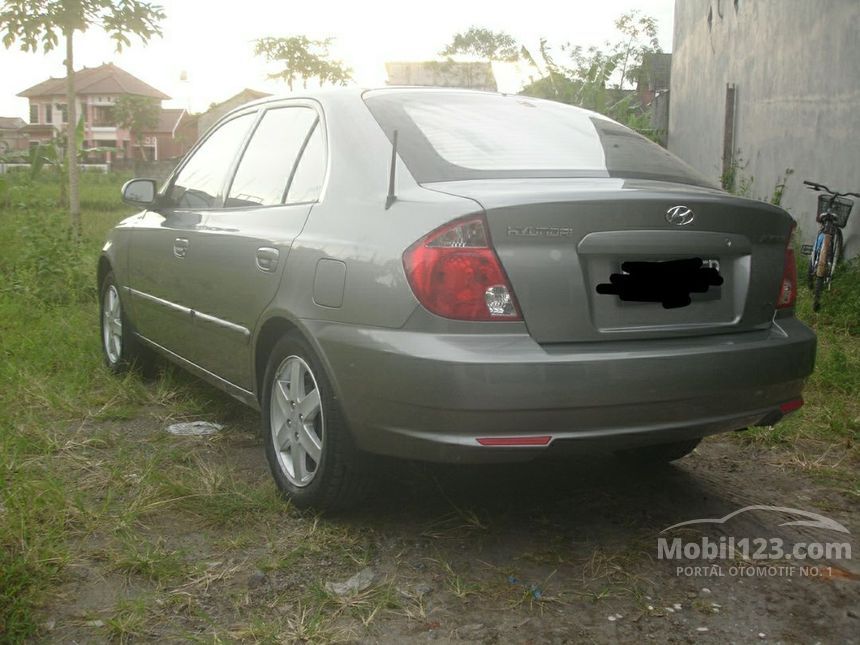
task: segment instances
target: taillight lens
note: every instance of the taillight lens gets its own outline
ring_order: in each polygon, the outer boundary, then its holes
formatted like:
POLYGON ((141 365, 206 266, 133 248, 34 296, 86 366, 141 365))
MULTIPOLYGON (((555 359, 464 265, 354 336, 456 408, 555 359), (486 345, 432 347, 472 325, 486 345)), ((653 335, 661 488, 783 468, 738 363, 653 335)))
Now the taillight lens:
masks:
POLYGON ((450 223, 432 232, 414 244, 404 253, 403 262, 408 281, 419 302, 432 313, 451 319, 477 321, 499 320, 512 321, 521 319, 510 283, 491 244, 484 216, 471 216, 450 223))
POLYGON ((776 309, 780 309, 794 307, 797 294, 797 274, 795 256, 792 244, 794 229, 794 225, 790 234, 785 252, 784 268, 780 285, 780 290, 777 299, 776 309))

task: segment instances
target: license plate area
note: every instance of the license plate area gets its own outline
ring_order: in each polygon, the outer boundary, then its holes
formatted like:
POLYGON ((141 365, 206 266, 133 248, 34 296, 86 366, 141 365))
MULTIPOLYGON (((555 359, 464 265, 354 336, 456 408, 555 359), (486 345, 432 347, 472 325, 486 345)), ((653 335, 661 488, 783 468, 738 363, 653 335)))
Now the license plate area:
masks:
POLYGON ((661 305, 665 309, 678 309, 687 307, 696 302, 705 302, 721 299, 724 279, 720 272, 720 262, 718 258, 705 258, 693 257, 667 260, 634 260, 622 261, 617 269, 604 281, 597 284, 596 291, 599 297, 615 297, 623 303, 652 303, 661 305))

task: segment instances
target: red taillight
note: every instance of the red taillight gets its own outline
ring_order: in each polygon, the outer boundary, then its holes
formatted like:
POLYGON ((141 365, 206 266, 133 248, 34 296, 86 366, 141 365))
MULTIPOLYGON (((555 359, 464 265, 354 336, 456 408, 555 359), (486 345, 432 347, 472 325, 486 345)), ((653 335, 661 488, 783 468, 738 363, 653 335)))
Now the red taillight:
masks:
POLYGON ((432 313, 451 319, 479 321, 496 320, 512 321, 521 319, 509 281, 494 250, 491 246, 486 223, 483 216, 472 216, 450 223, 432 232, 414 244, 404 253, 403 262, 408 281, 419 302, 432 313))
POLYGON ((784 268, 780 285, 780 289, 777 298, 776 308, 779 309, 793 307, 795 303, 797 294, 797 274, 795 257, 792 242, 794 228, 793 224, 785 252, 784 268))
POLYGON ((791 412, 795 411, 799 409, 803 406, 804 402, 802 398, 798 398, 779 405, 782 414, 787 414, 791 412))

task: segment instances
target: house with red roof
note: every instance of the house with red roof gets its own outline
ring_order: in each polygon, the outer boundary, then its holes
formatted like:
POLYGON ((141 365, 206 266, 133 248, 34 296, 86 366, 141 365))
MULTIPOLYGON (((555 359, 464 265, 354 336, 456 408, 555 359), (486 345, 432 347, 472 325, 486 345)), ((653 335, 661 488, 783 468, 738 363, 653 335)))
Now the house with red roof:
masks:
MULTIPOLYGON (((141 153, 130 132, 115 125, 113 106, 118 96, 129 95, 149 97, 159 104, 170 97, 112 63, 108 63, 94 68, 84 68, 75 72, 74 79, 77 102, 77 115, 84 115, 84 148, 110 149, 89 154, 88 162, 109 162, 116 160, 139 158, 141 153)), ((18 96, 29 99, 29 123, 21 129, 32 145, 52 139, 68 127, 65 78, 51 78, 20 92, 18 96)), ((143 146, 147 160, 157 160, 181 157, 194 141, 176 140, 175 134, 185 114, 182 109, 162 109, 155 131, 144 133, 143 146)))

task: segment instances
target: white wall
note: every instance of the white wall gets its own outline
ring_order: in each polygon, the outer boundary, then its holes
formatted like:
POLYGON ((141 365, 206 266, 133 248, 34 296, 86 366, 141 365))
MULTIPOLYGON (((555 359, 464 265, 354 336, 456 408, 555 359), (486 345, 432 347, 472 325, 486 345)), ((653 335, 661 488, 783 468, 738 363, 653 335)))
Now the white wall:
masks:
MULTIPOLYGON (((749 164, 742 172, 754 178, 751 197, 769 198, 776 183, 786 168, 794 168, 782 204, 797 220, 805 241, 814 233, 815 194, 802 188, 802 179, 815 180, 842 191, 860 191, 860 0, 676 0, 675 12, 668 148, 712 178, 720 178, 722 160, 726 83, 736 83, 735 148, 740 149, 740 157, 749 164)), ((860 255, 860 203, 857 199, 846 231, 847 255, 860 255)))

